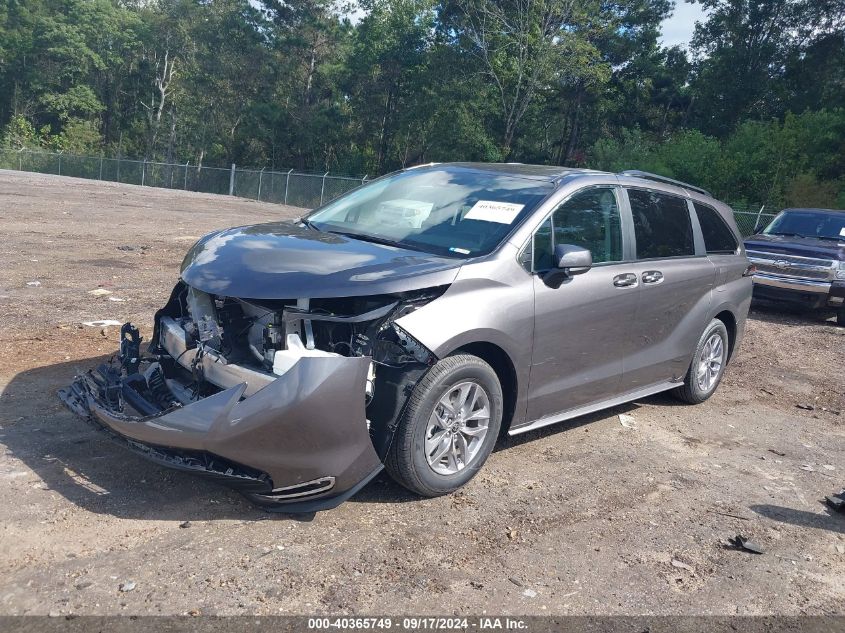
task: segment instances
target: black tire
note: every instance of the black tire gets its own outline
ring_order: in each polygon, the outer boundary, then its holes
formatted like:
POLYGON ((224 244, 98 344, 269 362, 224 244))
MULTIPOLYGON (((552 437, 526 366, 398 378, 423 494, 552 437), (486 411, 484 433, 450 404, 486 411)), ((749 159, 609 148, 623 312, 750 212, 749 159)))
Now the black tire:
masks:
POLYGON ((698 404, 705 401, 713 395, 721 382, 727 363, 729 348, 729 338, 727 330, 723 322, 717 319, 713 319, 702 334, 696 347, 692 362, 685 377, 683 385, 673 390, 673 395, 682 401, 691 404, 698 404), (718 374, 710 387, 706 389, 701 386, 697 379, 697 372, 706 343, 713 334, 718 334, 722 340, 723 358, 718 374))
POLYGON ((840 326, 845 326, 845 306, 842 306, 837 312, 837 317, 836 315, 837 323, 840 326))
POLYGON ((503 404, 502 388, 495 372, 483 359, 467 354, 459 354, 444 358, 432 367, 414 388, 398 426, 384 463, 389 474, 402 486, 422 496, 435 497, 453 492, 465 484, 477 473, 493 449, 501 427, 503 404), (479 449, 470 462, 455 474, 446 475, 435 472, 429 464, 425 452, 425 436, 429 419, 442 396, 452 387, 466 381, 473 381, 482 387, 488 395, 490 414, 487 432, 481 441, 479 449))

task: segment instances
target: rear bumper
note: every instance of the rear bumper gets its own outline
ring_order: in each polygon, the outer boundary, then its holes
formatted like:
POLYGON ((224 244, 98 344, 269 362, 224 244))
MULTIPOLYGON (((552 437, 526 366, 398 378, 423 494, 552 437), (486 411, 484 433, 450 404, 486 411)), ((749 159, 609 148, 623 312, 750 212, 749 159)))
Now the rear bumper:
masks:
POLYGON ((793 304, 811 308, 837 308, 842 306, 845 301, 845 283, 806 279, 775 275, 768 273, 756 273, 753 278, 754 298, 793 304))
POLYGON ((228 364, 228 372, 217 377, 220 382, 248 376, 246 380, 184 406, 175 406, 154 415, 138 415, 117 392, 131 394, 130 379, 138 380, 139 374, 127 377, 105 367, 77 378, 72 385, 59 393, 68 408, 90 421, 129 448, 162 465, 208 476, 241 490, 253 500, 285 512, 309 512, 334 507, 357 492, 383 468, 368 432, 365 410, 365 387, 370 361, 368 357, 301 357, 287 372, 277 378, 265 373, 263 382, 248 379, 250 369, 228 364))

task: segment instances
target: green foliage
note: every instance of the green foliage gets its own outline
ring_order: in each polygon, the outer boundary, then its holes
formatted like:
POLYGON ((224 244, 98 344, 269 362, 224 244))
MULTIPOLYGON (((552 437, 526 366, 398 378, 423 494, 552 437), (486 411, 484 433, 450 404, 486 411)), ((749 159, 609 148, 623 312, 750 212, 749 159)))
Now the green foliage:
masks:
POLYGON ((102 138, 96 122, 72 117, 65 122, 61 132, 50 139, 49 148, 77 155, 92 155, 99 154, 102 148, 102 138))
POLYGON ((821 183, 813 173, 799 173, 792 177, 786 189, 784 197, 784 207, 834 208, 842 204, 845 193, 845 183, 830 181, 821 183))
POLYGON ((690 52, 659 45, 660 24, 674 7, 670 0, 364 0, 356 23, 341 16, 333 0, 6 0, 0 3, 0 126, 2 147, 55 149, 75 153, 109 153, 148 159, 221 165, 237 164, 375 175, 413 164, 448 160, 517 161, 586 166, 609 170, 646 169, 705 186, 724 199, 745 204, 845 206, 845 0, 699 0, 709 16, 697 28, 690 52))
POLYGON ((597 141, 590 151, 590 163, 598 168, 613 171, 634 168, 644 169, 708 188, 718 196, 743 205, 756 203, 778 208, 785 206, 836 206, 845 192, 845 110, 839 109, 832 111, 807 112, 801 115, 788 115, 784 121, 744 122, 724 141, 706 136, 697 130, 681 131, 662 143, 649 142, 640 130, 624 131, 618 139, 608 138, 597 141))
POLYGON ((41 147, 42 140, 41 135, 37 132, 32 124, 22 116, 16 114, 11 120, 3 129, 2 134, 0 134, 0 148, 20 150, 21 149, 36 149, 41 147))
POLYGON ((73 85, 66 91, 61 93, 51 92, 42 95, 40 102, 47 112, 52 114, 61 121, 66 121, 75 116, 95 116, 105 108, 91 88, 85 85, 73 85))
POLYGON ((631 130, 622 128, 619 139, 611 137, 600 139, 594 144, 591 150, 588 162, 593 168, 606 171, 617 172, 629 169, 643 169, 644 161, 648 160, 654 152, 655 144, 648 139, 638 127, 631 130))

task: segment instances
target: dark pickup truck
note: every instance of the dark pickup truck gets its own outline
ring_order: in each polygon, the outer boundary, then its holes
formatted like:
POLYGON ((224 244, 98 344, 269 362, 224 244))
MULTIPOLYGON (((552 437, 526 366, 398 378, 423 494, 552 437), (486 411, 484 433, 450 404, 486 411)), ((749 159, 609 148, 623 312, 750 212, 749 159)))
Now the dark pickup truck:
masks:
POLYGON ((748 258, 757 270, 753 278, 753 297, 759 299, 801 306, 810 309, 836 311, 838 325, 845 325, 845 210, 813 209, 784 209, 764 228, 744 241, 748 258))

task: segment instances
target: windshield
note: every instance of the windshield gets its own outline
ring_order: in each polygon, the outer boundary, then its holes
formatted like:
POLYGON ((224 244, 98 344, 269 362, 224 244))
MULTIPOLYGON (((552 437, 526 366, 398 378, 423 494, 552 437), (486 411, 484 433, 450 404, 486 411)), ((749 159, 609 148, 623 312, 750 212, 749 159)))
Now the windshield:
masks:
POLYGON ((796 236, 845 241, 845 212, 824 212, 809 210, 786 210, 776 217, 762 233, 769 235, 779 235, 796 236))
POLYGON ((385 177, 357 189, 314 212, 306 218, 309 225, 317 229, 454 257, 470 257, 490 253, 554 188, 552 183, 462 167, 444 166, 410 170, 385 177))

